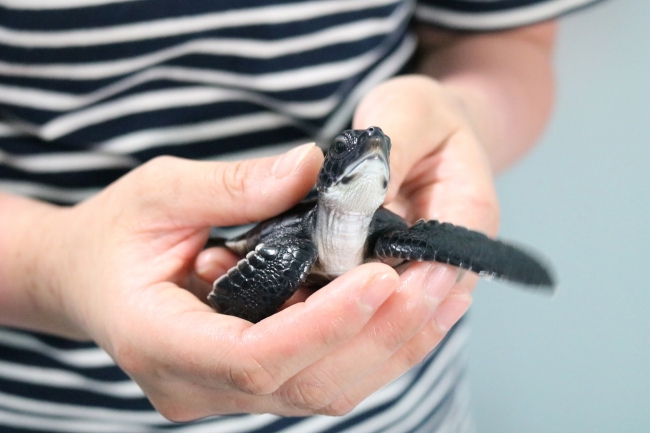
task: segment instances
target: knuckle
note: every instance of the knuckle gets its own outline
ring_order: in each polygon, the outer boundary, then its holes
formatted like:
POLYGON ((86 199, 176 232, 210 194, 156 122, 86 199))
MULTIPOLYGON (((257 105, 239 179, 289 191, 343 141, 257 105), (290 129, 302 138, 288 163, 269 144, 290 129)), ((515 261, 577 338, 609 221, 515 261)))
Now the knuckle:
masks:
POLYGON ((174 166, 178 163, 180 159, 172 156, 159 156, 150 160, 133 171, 132 174, 134 182, 129 184, 129 188, 136 197, 145 198, 151 198, 155 197, 157 192, 163 190, 167 192, 178 190, 177 186, 180 180, 169 174, 173 172, 174 166), (165 188, 160 188, 162 184, 165 188))
POLYGON ((428 354, 437 347, 444 335, 439 332, 433 320, 426 326, 397 353, 397 360, 405 369, 421 363, 428 354))
POLYGON ((343 416, 349 413, 356 407, 358 403, 351 400, 345 394, 338 399, 327 406, 319 410, 318 413, 322 415, 333 416, 343 416))
POLYGON ((247 394, 258 396, 272 394, 279 388, 280 384, 268 370, 263 367, 263 365, 251 358, 249 361, 237 363, 231 366, 229 374, 230 380, 234 387, 247 394))
POLYGON ((174 164, 178 163, 178 158, 165 155, 163 156, 159 156, 152 159, 142 165, 136 170, 144 180, 148 180, 150 179, 154 181, 167 174, 174 164))
POLYGON ((426 347, 422 344, 410 344, 404 346, 401 350, 400 357, 400 361, 403 366, 407 369, 421 363, 432 348, 426 347))
POLYGON ((312 324, 315 327, 314 334, 318 336, 319 340, 322 341, 325 346, 330 347, 337 346, 351 338, 351 331, 345 319, 346 315, 343 314, 329 321, 316 321, 312 324))
POLYGON ((475 214, 484 216, 481 222, 482 223, 480 229, 482 229, 488 234, 494 236, 498 230, 500 218, 500 209, 496 197, 492 194, 485 194, 481 195, 477 195, 469 199, 469 204, 474 210, 475 214))
POLYGON ((170 421, 175 422, 189 422, 201 418, 207 414, 200 413, 184 405, 179 404, 178 401, 174 401, 168 400, 162 401, 152 398, 150 398, 152 404, 161 415, 170 421))
POLYGON ((383 345, 390 353, 397 351, 405 342, 405 339, 403 333, 403 328, 393 321, 388 321, 380 325, 382 329, 378 329, 374 331, 376 335, 380 338, 383 345))
POLYGON ((281 389, 279 395, 281 399, 292 408, 301 410, 305 410, 311 413, 316 413, 331 402, 333 398, 328 387, 316 378, 312 376, 309 380, 301 377, 294 380, 289 384, 281 389))
POLYGON ((219 189, 218 193, 221 194, 225 192, 230 199, 234 201, 239 201, 248 193, 248 182, 249 176, 248 163, 244 161, 236 161, 234 162, 220 165, 215 172, 215 182, 209 183, 219 189))

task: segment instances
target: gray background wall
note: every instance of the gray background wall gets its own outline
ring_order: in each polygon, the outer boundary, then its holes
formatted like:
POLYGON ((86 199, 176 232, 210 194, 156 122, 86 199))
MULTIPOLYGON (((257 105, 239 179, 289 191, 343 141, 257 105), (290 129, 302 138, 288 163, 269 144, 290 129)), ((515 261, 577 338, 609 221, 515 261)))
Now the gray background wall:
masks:
POLYGON ((555 115, 541 143, 527 159, 497 180, 502 209, 501 236, 535 245, 553 260, 561 282, 559 294, 552 300, 513 290, 498 283, 480 282, 471 316, 470 375, 477 428, 481 433, 592 432, 650 432, 650 25, 650 3, 646 0, 611 0, 562 19, 557 55, 558 97, 555 115))

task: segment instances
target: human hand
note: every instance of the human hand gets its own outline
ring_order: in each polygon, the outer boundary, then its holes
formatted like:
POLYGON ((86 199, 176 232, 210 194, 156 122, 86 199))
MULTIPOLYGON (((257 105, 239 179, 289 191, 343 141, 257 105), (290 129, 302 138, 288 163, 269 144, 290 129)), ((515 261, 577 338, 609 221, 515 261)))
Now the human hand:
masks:
MULTIPOLYGON (((249 412, 266 412, 287 415, 306 415, 314 413, 340 413, 350 409, 345 392, 380 364, 393 347, 410 336, 404 326, 387 335, 378 335, 368 323, 383 322, 381 310, 400 308, 398 303, 385 301, 397 290, 398 278, 393 270, 381 264, 366 264, 336 281, 303 303, 299 303, 256 325, 232 316, 219 315, 183 287, 187 286, 194 260, 206 240, 209 225, 229 225, 262 219, 281 212, 303 196, 313 183, 322 162, 321 152, 305 146, 290 153, 282 171, 276 157, 237 163, 192 162, 173 158, 159 158, 126 175, 96 196, 70 209, 32 203, 26 199, 8 200, 22 216, 13 232, 19 235, 2 238, 22 247, 8 257, 14 266, 3 267, 0 286, 19 289, 11 295, 15 311, 1 311, 2 323, 98 342, 141 387, 157 409, 168 418, 179 421, 217 414, 249 412), (17 314, 29 310, 38 314, 17 314)), ((452 272, 432 277, 436 278, 453 282, 452 272)), ((434 305, 424 294, 419 304, 434 305)))

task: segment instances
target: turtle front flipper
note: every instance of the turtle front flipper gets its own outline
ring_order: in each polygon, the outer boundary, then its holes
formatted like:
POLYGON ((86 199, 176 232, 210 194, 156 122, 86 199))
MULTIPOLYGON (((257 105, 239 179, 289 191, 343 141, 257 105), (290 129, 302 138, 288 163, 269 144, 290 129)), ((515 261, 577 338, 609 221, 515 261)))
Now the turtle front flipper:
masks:
POLYGON ((310 240, 297 238, 273 240, 260 244, 235 266, 214 282, 212 291, 208 297, 209 302, 217 312, 238 317, 255 323, 275 313, 295 292, 305 280, 317 257, 317 249, 310 240))
POLYGON ((448 223, 421 220, 411 227, 386 231, 377 238, 374 248, 374 254, 379 258, 398 258, 406 260, 427 261, 435 261, 449 264, 472 271, 480 275, 491 276, 526 285, 539 286, 546 290, 552 290, 555 284, 549 271, 538 259, 518 248, 490 238, 481 233, 448 223))

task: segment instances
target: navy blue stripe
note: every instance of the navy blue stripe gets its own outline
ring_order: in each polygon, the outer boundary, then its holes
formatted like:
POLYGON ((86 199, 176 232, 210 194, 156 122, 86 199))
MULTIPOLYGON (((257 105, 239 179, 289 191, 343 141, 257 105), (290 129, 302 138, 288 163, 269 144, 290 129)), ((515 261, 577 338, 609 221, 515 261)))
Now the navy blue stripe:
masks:
POLYGON ((69 172, 51 173, 35 173, 27 172, 8 166, 0 164, 0 179, 16 181, 28 181, 51 186, 63 188, 102 188, 113 182, 123 175, 127 173, 128 169, 114 169, 92 170, 68 173, 69 172))
MULTIPOLYGON (((214 85, 190 82, 190 83, 174 81, 165 79, 153 80, 134 86, 126 90, 100 100, 92 104, 68 110, 54 111, 41 108, 34 108, 27 106, 18 106, 8 103, 0 103, 0 108, 6 113, 11 112, 14 117, 26 120, 31 124, 41 125, 68 112, 72 112, 85 109, 90 107, 134 95, 138 95, 148 92, 164 90, 171 91, 177 89, 206 88, 237 90, 242 90, 256 96, 266 96, 277 102, 293 102, 308 103, 313 101, 317 102, 328 97, 337 92, 345 96, 351 82, 355 83, 363 76, 363 72, 357 76, 347 77, 342 81, 334 81, 309 87, 278 91, 276 92, 251 90, 244 87, 214 85)), ((179 122, 163 123, 159 125, 170 126, 179 122)), ((179 119, 187 120, 187 116, 180 116, 179 119)), ((206 120, 201 116, 196 121, 206 120)), ((259 111, 258 107, 250 111, 259 111)), ((56 83, 50 87, 57 88, 56 83)), ((144 129, 143 125, 136 129, 144 129)), ((225 104, 237 102, 222 102, 225 104)), ((11 117, 7 116, 10 123, 11 117)), ((226 112, 226 117, 230 117, 226 112)), ((211 118, 216 117, 212 114, 211 118)))
MULTIPOLYGON (((333 22, 323 22, 318 25, 314 24, 307 33, 301 25, 286 25, 280 27, 293 27, 293 29, 279 29, 275 26, 261 26, 257 29, 249 27, 243 30, 218 30, 206 32, 190 36, 185 35, 151 40, 137 41, 131 41, 124 43, 115 43, 102 46, 53 48, 32 47, 28 48, 5 45, 0 45, 0 58, 3 62, 32 65, 65 64, 78 64, 98 62, 111 62, 119 60, 123 60, 154 53, 200 39, 212 39, 221 38, 255 40, 268 42, 277 39, 306 35, 322 28, 326 29, 332 27, 333 22)), ((331 50, 327 59, 345 58, 345 50, 342 54, 335 50, 331 50)), ((301 66, 312 64, 306 61, 300 61, 301 66)), ((248 59, 244 55, 240 56, 232 56, 241 59, 248 59)), ((262 68, 262 72, 272 71, 273 69, 262 68)), ((338 21, 333 24, 341 24, 344 22, 338 21)), ((317 63, 324 63, 323 59, 317 63)), ((358 40, 351 43, 355 44, 358 40)))
MULTIPOLYGON (((42 384, 35 384, 4 379, 0 377, 0 389, 4 393, 26 398, 36 398, 39 400, 73 405, 103 407, 109 409, 114 409, 138 411, 151 411, 153 408, 148 400, 143 397, 132 398, 118 397, 86 391, 81 389, 53 387, 42 384)), ((110 385, 115 382, 109 382, 110 385)))
POLYGON ((35 137, 24 135, 26 136, 0 137, 0 149, 10 154, 18 156, 25 156, 35 154, 69 152, 73 152, 87 149, 87 146, 81 147, 76 146, 61 140, 47 142, 35 137))
POLYGON ((101 367, 78 368, 65 363, 60 362, 55 359, 31 350, 25 350, 4 346, 0 342, 0 352, 2 355, 2 361, 10 362, 26 366, 32 366, 45 368, 60 369, 76 373, 90 379, 108 382, 129 380, 123 371, 113 365, 101 367))
MULTIPOLYGON (((156 64, 153 66, 177 66, 240 74, 251 76, 255 75, 296 70, 306 67, 312 67, 324 64, 343 61, 360 56, 382 46, 391 35, 380 35, 350 42, 340 43, 298 53, 285 55, 268 59, 250 58, 234 55, 216 55, 191 53, 156 64)), ((9 75, 1 76, 2 84, 23 87, 32 87, 60 92, 83 94, 106 86, 122 78, 143 71, 139 69, 129 73, 98 79, 86 79, 68 77, 54 78, 46 78, 18 75, 9 75)), ((78 61, 82 53, 75 53, 75 57, 78 61)), ((0 47, 0 58, 7 59, 3 55, 0 47)), ((83 66, 78 69, 83 70, 83 66)))
MULTIPOLYGON (((189 41, 205 38, 231 38, 253 40, 272 41, 310 34, 344 24, 357 22, 362 19, 377 18, 386 18, 399 7, 399 3, 356 11, 340 12, 293 22, 266 24, 254 24, 235 27, 218 28, 211 30, 200 30, 187 34, 160 36, 149 39, 110 43, 85 47, 27 47, 0 45, 0 58, 5 61, 41 64, 46 63, 71 63, 115 60, 148 53, 189 41)), ((95 20, 102 18, 99 14, 82 21, 74 21, 70 18, 66 18, 68 23, 74 23, 76 30, 96 27, 95 20)), ((4 27, 12 27, 13 22, 0 14, 0 24, 4 27)), ((105 18, 110 18, 112 25, 123 24, 122 17, 113 15, 105 18)), ((29 15, 35 23, 43 23, 42 18, 29 15)), ((48 25, 44 30, 52 30, 48 25)))
POLYGON ((447 9, 462 12, 476 12, 474 13, 487 12, 504 11, 517 8, 529 6, 537 4, 548 3, 548 0, 508 0, 486 1, 458 0, 418 0, 420 4, 433 6, 439 8, 447 9))
POLYGON ((264 145, 272 146, 276 144, 303 140, 306 144, 314 138, 304 134, 301 130, 291 127, 284 127, 275 129, 240 135, 218 140, 210 140, 184 145, 169 146, 141 151, 134 154, 139 160, 148 160, 160 155, 170 155, 183 157, 193 159, 204 159, 231 152, 236 152, 254 149, 264 145))
POLYGON ((0 7, 0 21, 5 22, 13 29, 39 31, 72 30, 82 27, 107 27, 119 24, 129 24, 159 20, 198 16, 208 13, 227 12, 279 5, 298 5, 306 3, 318 3, 318 1, 299 0, 295 1, 242 0, 234 1, 195 0, 183 2, 176 0, 147 0, 65 9, 24 10, 0 7))
MULTIPOLYGON (((2 426, 2 433, 31 433, 41 431, 40 429, 37 430, 29 428, 21 428, 9 427, 4 425, 0 425, 2 426)), ((0 422, 2 422, 1 416, 0 418, 0 422)))
POLYGON ((82 342, 59 337, 42 333, 33 332, 27 331, 16 331, 36 338, 46 345, 59 349, 85 349, 98 347, 95 343, 89 341, 87 342, 82 342))

